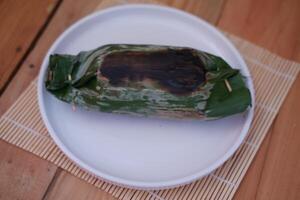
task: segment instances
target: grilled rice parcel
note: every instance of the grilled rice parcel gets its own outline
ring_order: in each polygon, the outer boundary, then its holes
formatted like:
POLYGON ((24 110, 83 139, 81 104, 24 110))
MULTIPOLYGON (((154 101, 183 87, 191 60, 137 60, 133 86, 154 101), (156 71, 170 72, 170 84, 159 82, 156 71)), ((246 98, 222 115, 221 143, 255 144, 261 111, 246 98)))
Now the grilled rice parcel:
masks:
POLYGON ((244 79, 239 70, 232 68, 220 57, 201 51, 190 48, 181 47, 149 45, 112 44, 103 46, 93 50, 81 52, 77 55, 54 54, 50 56, 45 85, 47 90, 60 100, 75 105, 104 112, 128 114, 143 116, 153 116, 175 118, 216 119, 243 112, 251 105, 251 97, 249 89, 245 85, 244 79))

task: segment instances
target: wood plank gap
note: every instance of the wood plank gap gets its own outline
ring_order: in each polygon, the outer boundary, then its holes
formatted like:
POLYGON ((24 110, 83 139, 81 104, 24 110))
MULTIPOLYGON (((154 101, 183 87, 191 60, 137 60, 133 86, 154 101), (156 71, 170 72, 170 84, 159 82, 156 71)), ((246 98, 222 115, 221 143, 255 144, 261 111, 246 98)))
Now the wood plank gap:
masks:
POLYGON ((42 198, 42 200, 43 200, 47 199, 47 195, 50 191, 51 193, 51 191, 55 185, 59 177, 62 172, 62 169, 58 167, 56 170, 56 171, 51 181, 44 194, 42 198))
POLYGON ((214 24, 216 27, 218 25, 223 13, 225 6, 226 5, 228 1, 227 0, 223 0, 219 13, 216 20, 214 24))
POLYGON ((38 31, 33 39, 33 40, 20 60, 15 67, 12 72, 4 83, 2 88, 0 88, 0 98, 4 92, 9 84, 12 80, 26 59, 34 48, 50 22, 61 4, 62 0, 59 0, 54 7, 51 12, 48 16, 44 23, 38 31))

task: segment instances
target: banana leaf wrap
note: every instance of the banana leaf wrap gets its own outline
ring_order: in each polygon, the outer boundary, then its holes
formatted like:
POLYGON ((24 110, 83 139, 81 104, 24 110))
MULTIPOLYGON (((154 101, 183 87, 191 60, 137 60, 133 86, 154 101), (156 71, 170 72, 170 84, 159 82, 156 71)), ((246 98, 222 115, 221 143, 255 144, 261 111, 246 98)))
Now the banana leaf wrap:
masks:
POLYGON ((251 96, 249 90, 246 86, 239 70, 231 68, 222 58, 208 53, 190 48, 152 45, 111 44, 103 46, 93 50, 81 52, 77 55, 54 54, 50 56, 45 85, 47 90, 62 101, 87 108, 112 113, 120 113, 144 116, 154 116, 176 118, 215 119, 243 112, 251 105, 251 96))

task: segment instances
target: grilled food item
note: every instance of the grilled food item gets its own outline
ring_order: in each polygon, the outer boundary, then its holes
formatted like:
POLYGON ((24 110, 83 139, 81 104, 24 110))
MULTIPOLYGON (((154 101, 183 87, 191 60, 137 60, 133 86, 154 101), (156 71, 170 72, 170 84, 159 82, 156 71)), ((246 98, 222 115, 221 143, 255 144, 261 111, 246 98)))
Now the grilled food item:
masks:
POLYGON ((121 113, 142 116, 152 116, 176 118, 216 119, 243 112, 251 105, 251 96, 249 90, 246 86, 239 70, 231 68, 222 58, 205 52, 185 47, 149 45, 109 44, 90 51, 81 52, 77 55, 53 54, 50 58, 45 85, 47 90, 59 99, 71 104, 110 113, 121 113))

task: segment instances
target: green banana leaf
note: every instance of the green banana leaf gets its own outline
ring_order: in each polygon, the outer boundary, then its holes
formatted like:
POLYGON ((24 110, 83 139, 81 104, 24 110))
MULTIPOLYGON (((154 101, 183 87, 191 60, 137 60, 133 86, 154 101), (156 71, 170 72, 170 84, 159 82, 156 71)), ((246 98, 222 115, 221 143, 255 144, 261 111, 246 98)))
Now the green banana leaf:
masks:
POLYGON ((216 119, 243 112, 251 105, 251 96, 249 90, 246 86, 239 70, 231 68, 222 58, 208 53, 190 48, 152 45, 111 44, 89 51, 81 52, 77 55, 71 55, 55 54, 50 56, 46 82, 46 89, 59 99, 65 102, 87 108, 112 113, 121 113, 142 116, 151 116, 183 118, 216 119))

